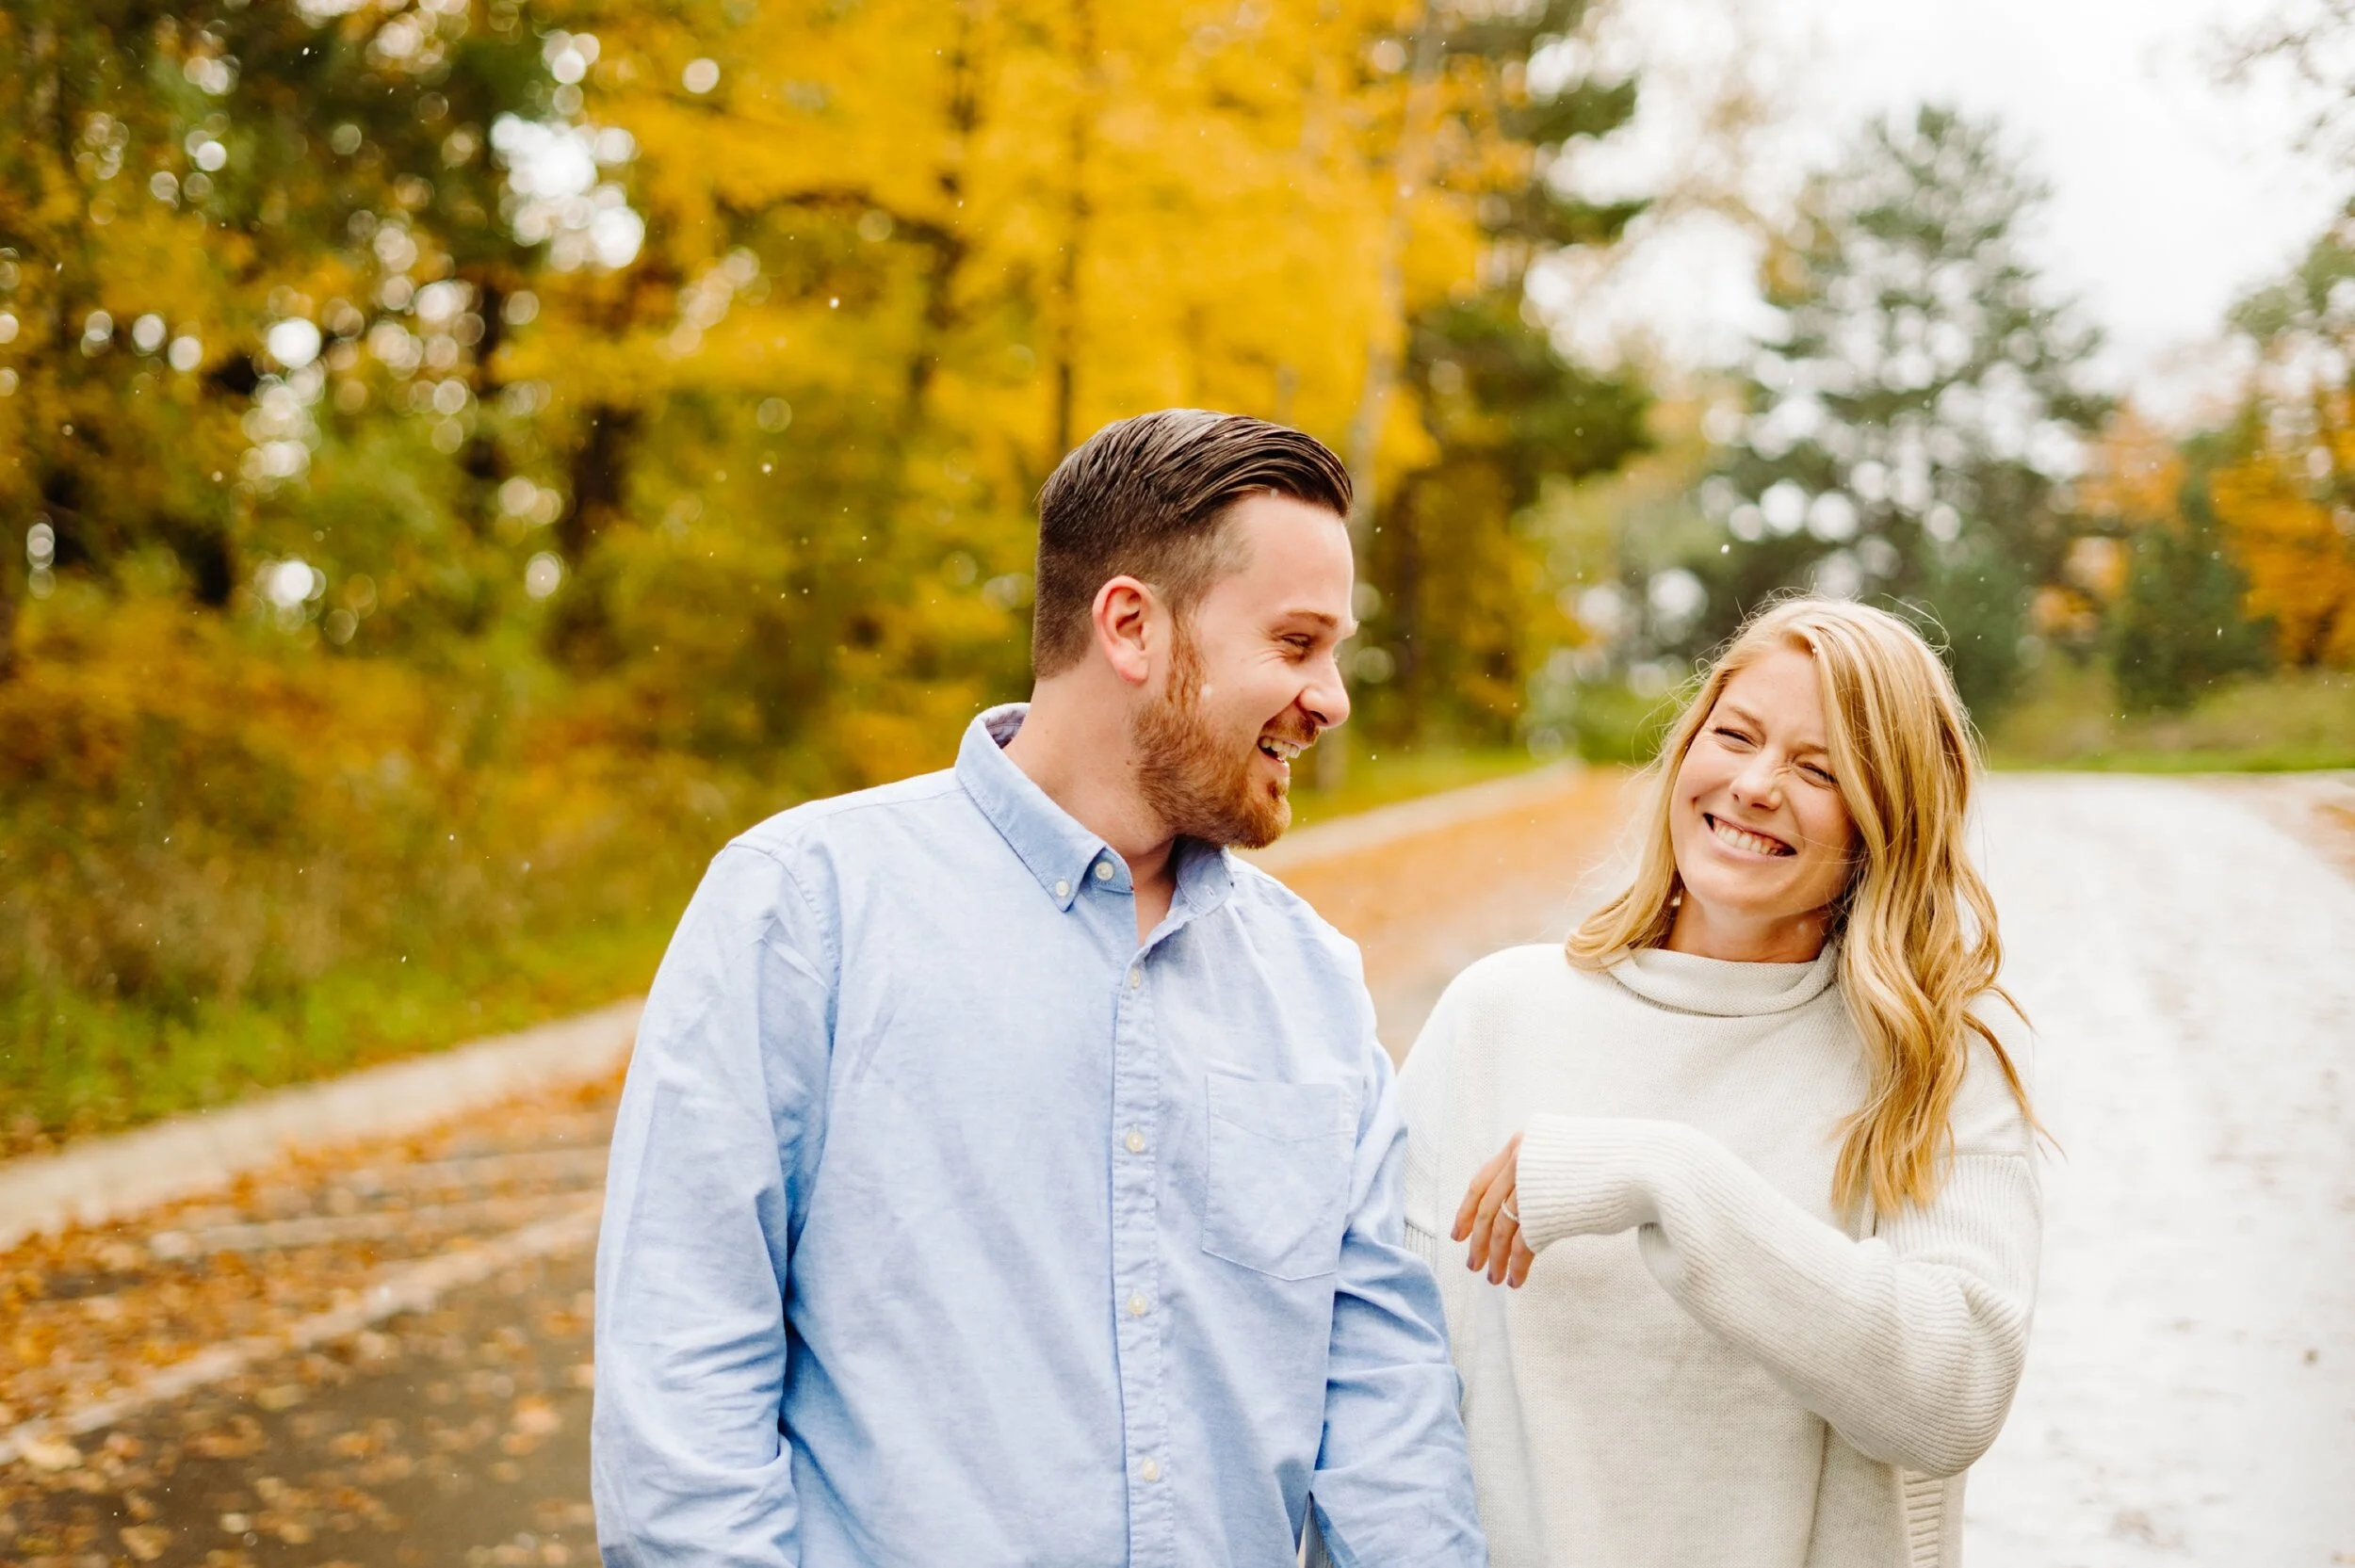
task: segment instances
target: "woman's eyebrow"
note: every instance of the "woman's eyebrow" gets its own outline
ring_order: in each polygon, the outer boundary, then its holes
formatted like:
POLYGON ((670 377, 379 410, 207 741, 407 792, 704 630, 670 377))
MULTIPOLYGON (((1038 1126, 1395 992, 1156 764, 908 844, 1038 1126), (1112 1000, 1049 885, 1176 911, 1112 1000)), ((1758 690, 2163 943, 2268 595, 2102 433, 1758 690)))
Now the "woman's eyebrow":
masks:
MULTIPOLYGON (((1727 699, 1720 702, 1724 716, 1745 723, 1755 729, 1765 731, 1768 727, 1754 713, 1732 700, 1727 699)), ((1790 744, 1789 750, 1793 752, 1828 754, 1828 744, 1821 739, 1800 739, 1790 744)))

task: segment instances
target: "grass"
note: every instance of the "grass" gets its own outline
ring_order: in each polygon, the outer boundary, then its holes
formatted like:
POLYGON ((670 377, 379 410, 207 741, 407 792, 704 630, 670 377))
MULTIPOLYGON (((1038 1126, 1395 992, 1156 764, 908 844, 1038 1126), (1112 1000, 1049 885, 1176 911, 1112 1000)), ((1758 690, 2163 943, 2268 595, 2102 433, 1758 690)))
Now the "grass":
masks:
POLYGON ((13 996, 0 1025, 0 1089, 8 1107, 0 1154, 32 1154, 79 1137, 121 1130, 172 1114, 225 1105, 251 1093, 311 1080, 576 1013, 645 990, 676 915, 668 912, 629 923, 602 922, 559 931, 514 935, 493 949, 471 947, 331 968, 296 994, 207 1003, 172 1012, 72 994, 13 996))
POLYGON ((2120 710, 2104 671, 2057 659, 2044 668, 2020 702, 1992 726, 1987 741, 1994 766, 2015 768, 2170 772, 2266 771, 2355 768, 2355 673, 2331 671, 2289 671, 2220 683, 2187 708, 2173 713, 2128 714, 2120 710))

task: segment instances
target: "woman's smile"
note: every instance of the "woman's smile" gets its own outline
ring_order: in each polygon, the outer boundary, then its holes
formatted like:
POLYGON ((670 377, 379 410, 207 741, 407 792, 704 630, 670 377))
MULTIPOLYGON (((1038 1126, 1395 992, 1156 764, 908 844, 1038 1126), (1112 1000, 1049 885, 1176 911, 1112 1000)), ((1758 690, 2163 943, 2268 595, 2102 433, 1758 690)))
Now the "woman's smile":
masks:
POLYGON ((1746 828, 1704 811, 1702 816, 1712 834, 1718 842, 1746 855, 1769 858, 1790 857, 1797 852, 1795 847, 1786 841, 1758 830, 1746 828))

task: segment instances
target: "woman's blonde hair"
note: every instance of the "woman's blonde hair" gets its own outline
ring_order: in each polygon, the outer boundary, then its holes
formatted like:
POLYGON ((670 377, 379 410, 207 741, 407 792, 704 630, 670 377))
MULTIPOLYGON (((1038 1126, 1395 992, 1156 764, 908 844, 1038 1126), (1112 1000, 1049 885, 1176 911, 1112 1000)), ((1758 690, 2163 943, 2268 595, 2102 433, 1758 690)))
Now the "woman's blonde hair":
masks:
POLYGON ((1652 796, 1639 822, 1640 858, 1630 885, 1584 922, 1567 942, 1570 962, 1595 971, 1666 940, 1682 886, 1669 837, 1676 775, 1730 678, 1762 655, 1782 647, 1811 654, 1820 681, 1830 760, 1857 836, 1856 866, 1835 903, 1828 940, 1840 941, 1839 983, 1865 1045, 1870 1084, 1864 1104, 1847 1119, 1832 1187, 1835 1204, 1851 1210, 1865 1196, 1882 1212, 1929 1202, 1941 1183, 1953 1103, 1965 1073, 1971 1033, 1986 1042, 2033 1126, 2027 1092, 2014 1061, 1972 1004, 1991 992, 2018 1010, 1996 983, 2002 954, 1993 903, 1965 848, 1966 817, 1979 766, 1972 728, 1942 664, 1920 635, 1896 616, 1852 602, 1796 596, 1771 605, 1750 618, 1717 658, 1666 735, 1651 771, 1652 796))

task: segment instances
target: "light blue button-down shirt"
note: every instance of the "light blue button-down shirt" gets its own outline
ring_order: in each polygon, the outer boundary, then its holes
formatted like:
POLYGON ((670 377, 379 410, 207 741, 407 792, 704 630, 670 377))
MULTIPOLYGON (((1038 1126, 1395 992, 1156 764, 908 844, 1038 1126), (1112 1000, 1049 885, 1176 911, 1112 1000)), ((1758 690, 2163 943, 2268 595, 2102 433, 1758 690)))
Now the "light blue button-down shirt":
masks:
POLYGON ((1141 946, 1128 866, 1001 754, 1024 710, 1014 706, 975 720, 953 770, 794 809, 723 850, 686 913, 649 997, 617 1124, 598 1263, 593 1479, 601 1547, 610 1566, 798 1563, 807 1568, 1174 1568, 1290 1565, 1309 1508, 1341 1568, 1471 1568, 1485 1560, 1435 1283, 1403 1243, 1398 1190, 1404 1132, 1355 948, 1276 881, 1211 847, 1180 841, 1171 913, 1141 946))

